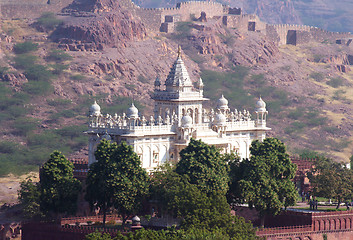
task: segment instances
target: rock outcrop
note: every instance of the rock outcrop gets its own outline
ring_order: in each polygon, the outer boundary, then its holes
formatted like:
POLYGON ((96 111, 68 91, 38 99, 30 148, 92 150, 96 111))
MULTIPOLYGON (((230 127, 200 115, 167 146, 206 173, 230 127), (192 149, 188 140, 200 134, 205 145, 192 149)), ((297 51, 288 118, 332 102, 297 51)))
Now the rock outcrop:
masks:
POLYGON ((127 41, 135 41, 144 39, 147 34, 146 29, 139 19, 128 5, 133 3, 126 1, 99 0, 91 0, 86 2, 76 1, 63 11, 68 15, 65 19, 63 24, 52 34, 52 38, 56 40, 61 48, 73 51, 88 51, 101 50, 105 47, 124 47, 127 41))

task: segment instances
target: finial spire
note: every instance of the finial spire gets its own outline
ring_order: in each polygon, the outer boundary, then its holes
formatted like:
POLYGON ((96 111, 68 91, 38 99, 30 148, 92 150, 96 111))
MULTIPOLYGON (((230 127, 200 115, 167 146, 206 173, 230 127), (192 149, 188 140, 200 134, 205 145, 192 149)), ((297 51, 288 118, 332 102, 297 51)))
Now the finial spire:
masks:
POLYGON ((181 47, 182 46, 178 45, 178 53, 177 51, 178 55, 178 58, 181 57, 181 47))

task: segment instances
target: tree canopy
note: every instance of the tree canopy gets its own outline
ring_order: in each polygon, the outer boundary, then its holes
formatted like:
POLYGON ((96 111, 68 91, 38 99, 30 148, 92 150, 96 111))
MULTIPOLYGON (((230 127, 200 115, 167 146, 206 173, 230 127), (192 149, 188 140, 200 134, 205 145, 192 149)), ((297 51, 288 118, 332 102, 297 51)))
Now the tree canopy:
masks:
POLYGON ((181 229, 185 231, 190 231, 194 229, 211 232, 217 229, 222 233, 223 239, 255 239, 255 232, 251 223, 246 223, 243 218, 231 215, 229 205, 226 200, 225 193, 221 191, 206 191, 198 185, 191 183, 188 175, 181 175, 176 172, 174 167, 167 166, 160 171, 155 172, 152 180, 151 193, 152 199, 157 200, 162 208, 163 214, 167 213, 175 217, 182 219, 181 224, 181 229))
POLYGON ((122 217, 124 223, 130 215, 136 212, 140 208, 142 199, 148 192, 148 176, 146 172, 141 166, 140 160, 137 154, 133 151, 132 147, 123 142, 119 145, 103 139, 98 146, 95 155, 97 161, 90 166, 87 179, 87 192, 85 197, 92 207, 98 207, 102 209, 104 216, 104 223, 105 221, 105 214, 108 209, 113 206, 122 217))
POLYGON ((286 147, 281 141, 275 138, 267 138, 262 142, 255 140, 250 147, 251 157, 245 160, 240 164, 243 172, 242 179, 238 182, 242 198, 248 202, 250 206, 254 206, 259 213, 261 218, 261 225, 264 225, 264 216, 268 214, 277 215, 283 207, 294 205, 297 195, 295 187, 292 180, 295 176, 296 171, 296 167, 290 160, 289 156, 286 152, 286 147))
POLYGON ((316 196, 329 198, 333 198, 337 200, 337 208, 339 208, 340 204, 346 200, 351 200, 353 196, 353 184, 352 186, 353 178, 353 171, 347 168, 344 164, 340 163, 334 162, 330 159, 322 157, 315 160, 314 167, 308 175, 311 185, 313 189, 313 195, 316 196))
POLYGON ((19 191, 18 192, 18 198, 21 205, 22 203, 23 209, 23 213, 24 217, 29 219, 42 217, 42 214, 40 210, 40 185, 37 183, 35 183, 29 178, 21 182, 19 191))
POLYGON ((61 213, 74 214, 77 209, 77 198, 80 191, 81 187, 79 180, 73 178, 73 169, 74 167, 72 163, 66 159, 64 155, 58 151, 54 151, 50 156, 49 160, 44 164, 40 170, 40 187, 41 191, 40 196, 40 207, 42 212, 47 213, 52 213, 57 214, 61 213))
POLYGON ((200 140, 191 139, 191 140, 187 147, 180 152, 180 161, 177 163, 176 172, 181 175, 188 175, 190 183, 195 184, 203 190, 207 192, 218 191, 225 193, 227 192, 229 179, 228 174, 228 165, 224 157, 216 147, 208 145, 200 140))
POLYGON ((90 169, 87 176, 86 183, 86 192, 85 199, 89 202, 91 209, 95 208, 99 208, 103 213, 103 223, 105 226, 106 213, 109 208, 113 206, 113 197, 114 193, 112 190, 114 182, 114 176, 115 174, 113 166, 113 162, 111 158, 112 153, 117 149, 117 143, 111 143, 103 139, 98 146, 95 153, 95 157, 97 161, 90 165, 90 169))

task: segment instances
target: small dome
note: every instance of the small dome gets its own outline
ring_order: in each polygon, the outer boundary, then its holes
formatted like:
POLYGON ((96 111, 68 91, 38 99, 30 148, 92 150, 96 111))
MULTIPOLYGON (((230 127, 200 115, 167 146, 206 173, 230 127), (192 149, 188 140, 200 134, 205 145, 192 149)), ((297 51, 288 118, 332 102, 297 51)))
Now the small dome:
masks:
POLYGON ((266 103, 262 100, 261 96, 258 101, 256 103, 256 111, 259 112, 266 112, 266 103))
POLYGON ((214 124, 219 125, 224 125, 226 122, 226 118, 224 114, 220 113, 216 114, 214 121, 214 124))
POLYGON ((100 115, 101 111, 100 113, 101 107, 97 104, 96 100, 93 105, 91 105, 89 113, 91 114, 89 115, 96 116, 100 115))
POLYGON ((218 100, 217 104, 217 108, 220 109, 228 109, 228 100, 222 95, 220 99, 218 100))
POLYGON ((140 222, 140 218, 136 215, 131 219, 133 222, 140 222))
POLYGON ((134 106, 133 102, 131 106, 128 110, 127 113, 127 117, 132 118, 138 118, 138 109, 134 106))
POLYGON ((182 117, 181 122, 181 126, 184 127, 191 127, 192 123, 192 118, 188 115, 186 115, 182 117))

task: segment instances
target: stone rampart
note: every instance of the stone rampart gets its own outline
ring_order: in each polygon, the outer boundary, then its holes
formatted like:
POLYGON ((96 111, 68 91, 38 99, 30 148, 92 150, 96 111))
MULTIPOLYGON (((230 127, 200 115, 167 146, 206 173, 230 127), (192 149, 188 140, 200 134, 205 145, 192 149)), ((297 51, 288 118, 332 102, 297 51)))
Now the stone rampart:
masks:
POLYGON ((158 9, 148 8, 141 8, 135 5, 136 6, 135 9, 136 14, 140 17, 142 22, 144 23, 145 27, 154 31, 159 31, 162 23, 165 20, 163 19, 162 21, 162 11, 164 10, 157 8, 158 9))
POLYGON ((169 32, 173 30, 174 24, 169 23, 165 25, 165 16, 178 16, 178 21, 191 21, 193 17, 198 19, 201 15, 201 12, 205 12, 207 18, 212 18, 218 16, 222 16, 228 13, 229 7, 216 2, 208 1, 190 1, 188 2, 182 2, 177 4, 176 7, 168 8, 142 8, 136 5, 135 4, 134 10, 141 19, 143 23, 145 23, 146 27, 152 30, 157 31, 161 30, 165 32, 169 32))
POLYGON ((224 15, 222 19, 223 24, 231 28, 236 28, 240 31, 242 32, 253 31, 259 31, 261 32, 266 31, 266 23, 262 22, 257 15, 253 14, 235 15, 227 14, 229 15, 224 15))
POLYGON ((198 18, 201 16, 201 12, 205 12, 207 17, 208 18, 212 18, 216 16, 221 16, 228 13, 228 7, 219 3, 210 1, 191 1, 189 2, 184 2, 178 3, 176 7, 174 8, 164 8, 162 11, 162 21, 164 21, 164 16, 167 15, 180 15, 180 20, 183 21, 190 21, 192 16, 196 17, 194 18, 198 18))
POLYGON ((289 44, 296 45, 306 43, 312 41, 322 42, 326 41, 333 42, 340 38, 347 38, 353 36, 349 33, 330 32, 319 28, 310 26, 302 25, 281 24, 279 25, 268 25, 267 29, 270 30, 266 34, 270 39, 276 42, 280 45, 289 44))

